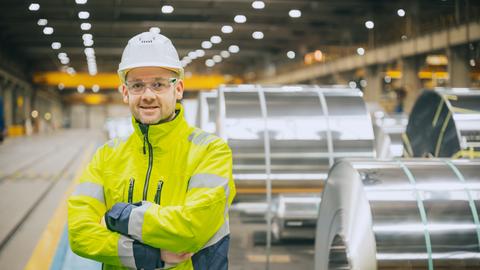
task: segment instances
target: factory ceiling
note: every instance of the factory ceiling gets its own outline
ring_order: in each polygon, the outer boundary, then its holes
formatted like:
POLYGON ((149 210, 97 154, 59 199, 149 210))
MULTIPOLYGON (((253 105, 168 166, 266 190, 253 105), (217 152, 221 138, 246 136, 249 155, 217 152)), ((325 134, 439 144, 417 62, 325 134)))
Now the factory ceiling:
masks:
POLYGON ((303 65, 305 54, 321 49, 323 60, 357 53, 358 48, 368 49, 373 47, 395 42, 444 27, 462 23, 474 17, 479 18, 480 1, 456 0, 407 0, 403 1, 349 0, 326 1, 322 0, 269 0, 263 1, 241 0, 73 0, 34 0, 30 1, 0 0, 0 38, 2 51, 20 63, 27 74, 50 71, 66 71, 82 73, 115 73, 123 48, 131 36, 157 26, 161 33, 172 39, 188 72, 196 74, 228 74, 239 77, 276 65, 293 66, 303 65), (87 66, 87 57, 91 63, 87 66))

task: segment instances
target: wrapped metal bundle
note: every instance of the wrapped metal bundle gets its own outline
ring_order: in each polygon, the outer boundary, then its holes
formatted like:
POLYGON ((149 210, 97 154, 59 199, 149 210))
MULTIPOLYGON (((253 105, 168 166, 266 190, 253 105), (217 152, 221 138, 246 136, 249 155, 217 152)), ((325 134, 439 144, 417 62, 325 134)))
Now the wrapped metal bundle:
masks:
POLYGON ((410 115, 404 139, 406 154, 415 157, 427 157, 431 156, 438 157, 467 157, 471 158, 480 157, 480 91, 463 88, 445 89, 425 90, 417 100, 410 115))
POLYGON ((407 116, 403 114, 392 115, 388 115, 382 112, 375 112, 373 116, 373 128, 374 130, 377 158, 384 159, 403 156, 403 143, 402 136, 406 129, 407 124, 408 120, 407 116))
POLYGON ((272 180, 273 192, 280 192, 278 188, 288 188, 290 192, 308 192, 310 187, 320 189, 330 167, 336 159, 347 157, 375 157, 372 126, 360 90, 345 88, 321 88, 317 86, 275 86, 241 85, 220 87, 218 95, 217 118, 217 133, 227 141, 233 152, 233 168, 234 176, 239 192, 252 188, 262 189, 268 176, 272 180))
POLYGON ((480 206, 480 162, 467 160, 437 160, 414 159, 390 161, 344 160, 334 165, 330 172, 322 197, 317 225, 315 249, 315 270, 338 269, 364 270, 389 269, 415 270, 428 269, 480 269, 480 224, 477 210, 480 206))

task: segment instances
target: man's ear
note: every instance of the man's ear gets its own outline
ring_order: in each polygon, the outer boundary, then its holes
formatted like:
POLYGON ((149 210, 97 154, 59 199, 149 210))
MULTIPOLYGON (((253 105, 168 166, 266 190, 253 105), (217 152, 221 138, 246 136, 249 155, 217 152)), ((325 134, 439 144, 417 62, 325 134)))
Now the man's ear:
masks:
POLYGON ((175 92, 176 100, 178 101, 182 99, 183 97, 184 87, 183 80, 179 79, 179 80, 175 85, 175 92))
POLYGON ((126 88, 125 84, 122 84, 122 90, 123 102, 126 104, 128 104, 129 97, 127 88, 126 88))

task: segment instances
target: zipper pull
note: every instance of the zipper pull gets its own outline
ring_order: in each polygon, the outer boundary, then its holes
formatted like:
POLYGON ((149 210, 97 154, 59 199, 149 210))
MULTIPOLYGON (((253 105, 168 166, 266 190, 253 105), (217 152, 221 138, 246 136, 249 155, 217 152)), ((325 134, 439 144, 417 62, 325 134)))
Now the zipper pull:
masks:
POLYGON ((135 180, 132 176, 130 179, 128 194, 128 203, 132 203, 133 199, 133 195, 134 185, 135 180))
POLYGON ((161 180, 159 180, 157 188, 157 193, 156 191, 155 199, 154 199, 156 204, 160 205, 161 195, 161 193, 163 185, 163 181, 161 180))

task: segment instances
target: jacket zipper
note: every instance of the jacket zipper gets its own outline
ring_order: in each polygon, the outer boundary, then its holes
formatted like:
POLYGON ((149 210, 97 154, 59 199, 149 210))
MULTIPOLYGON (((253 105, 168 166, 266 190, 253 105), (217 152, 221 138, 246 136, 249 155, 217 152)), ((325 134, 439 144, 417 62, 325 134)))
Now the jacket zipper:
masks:
POLYGON ((132 203, 133 201, 133 196, 134 184, 135 180, 133 177, 131 178, 130 179, 128 194, 128 203, 132 203))
MULTIPOLYGON (((149 160, 148 161, 148 167, 145 182, 143 194, 143 200, 147 200, 147 196, 149 181, 153 164, 153 151, 152 146, 149 141, 148 138, 148 125, 145 133, 144 134, 144 145, 146 141, 146 143, 148 147, 149 160)), ((145 152, 145 146, 144 148, 144 154, 145 152)))
POLYGON ((157 188, 157 190, 155 198, 155 203, 159 205, 160 205, 161 195, 161 193, 163 185, 163 181, 161 180, 159 180, 157 188))

